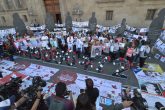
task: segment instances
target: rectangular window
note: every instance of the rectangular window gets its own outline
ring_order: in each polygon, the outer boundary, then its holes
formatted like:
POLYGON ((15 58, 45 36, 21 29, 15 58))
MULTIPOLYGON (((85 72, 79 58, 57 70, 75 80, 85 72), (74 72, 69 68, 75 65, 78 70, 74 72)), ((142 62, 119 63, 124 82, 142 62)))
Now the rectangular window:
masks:
POLYGON ((23 18, 25 22, 28 22, 28 19, 26 15, 23 15, 23 18))
POLYGON ((4 16, 2 16, 1 19, 3 23, 6 23, 6 20, 4 16))
POLYGON ((146 20, 153 20, 156 12, 158 10, 154 9, 148 9, 147 11, 146 20))
POLYGON ((113 10, 108 10, 110 11, 106 11, 106 20, 112 20, 113 18, 113 10))
POLYGON ((4 0, 5 2, 6 8, 8 9, 12 9, 13 6, 12 1, 13 0, 4 0))

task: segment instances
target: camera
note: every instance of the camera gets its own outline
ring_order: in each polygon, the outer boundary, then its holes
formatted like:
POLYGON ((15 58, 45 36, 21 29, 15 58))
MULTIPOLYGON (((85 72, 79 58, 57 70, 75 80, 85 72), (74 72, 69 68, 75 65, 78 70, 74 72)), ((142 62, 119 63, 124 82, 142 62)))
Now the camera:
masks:
POLYGON ((159 102, 157 102, 156 101, 155 106, 158 110, 164 110, 165 108, 165 106, 162 106, 164 105, 159 102))
POLYGON ((28 98, 28 100, 17 109, 22 110, 29 110, 33 104, 35 100, 37 97, 37 93, 38 91, 42 91, 42 87, 45 87, 46 86, 46 82, 43 80, 42 80, 40 76, 35 76, 37 77, 33 77, 32 81, 32 85, 27 88, 24 90, 22 90, 23 94, 27 94, 28 98))
POLYGON ((123 102, 124 100, 131 101, 134 103, 131 105, 131 109, 132 108, 135 110, 148 110, 148 103, 147 102, 138 91, 139 90, 135 89, 133 91, 134 97, 130 98, 132 97, 126 93, 126 90, 123 90, 123 97, 122 95, 123 102))
POLYGON ((0 86, 0 96, 4 98, 2 99, 6 99, 13 95, 18 96, 19 95, 18 92, 19 88, 21 85, 22 81, 21 77, 16 77, 18 78, 11 78, 11 80, 3 85, 0 86))
POLYGON ((85 89, 80 89, 80 93, 84 93, 85 91, 85 89))
POLYGON ((71 92, 72 91, 66 91, 64 94, 64 96, 69 96, 71 92))
POLYGON ((32 85, 27 88, 24 90, 23 89, 23 93, 28 93, 29 98, 32 99, 36 97, 37 96, 35 92, 40 91, 42 91, 42 87, 45 87, 46 86, 46 82, 43 80, 42 80, 40 76, 35 76, 37 77, 33 77, 32 81, 32 85))

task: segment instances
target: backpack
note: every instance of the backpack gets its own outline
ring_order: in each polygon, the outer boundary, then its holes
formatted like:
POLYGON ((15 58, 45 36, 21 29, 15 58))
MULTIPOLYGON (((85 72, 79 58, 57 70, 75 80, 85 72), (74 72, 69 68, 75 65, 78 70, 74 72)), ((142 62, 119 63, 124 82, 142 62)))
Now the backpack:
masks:
POLYGON ((51 97, 50 102, 49 110, 65 110, 65 103, 61 100, 54 97, 51 97))

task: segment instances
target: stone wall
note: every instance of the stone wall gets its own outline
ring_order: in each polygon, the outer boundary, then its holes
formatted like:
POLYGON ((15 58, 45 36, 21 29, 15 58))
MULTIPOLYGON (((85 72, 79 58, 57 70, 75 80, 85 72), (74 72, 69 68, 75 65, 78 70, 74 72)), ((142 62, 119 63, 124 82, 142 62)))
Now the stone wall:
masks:
POLYGON ((44 24, 45 20, 45 15, 46 17, 44 4, 42 0, 0 0, 0 26, 13 26, 13 19, 12 17, 13 13, 18 13, 21 18, 25 23, 26 24, 37 23, 44 24), (8 1, 10 2, 7 2, 8 1))
POLYGON ((74 8, 76 7, 80 7, 78 8, 83 11, 83 14, 81 15, 72 15, 73 20, 77 20, 76 19, 79 21, 87 21, 90 17, 93 11, 96 12, 96 17, 98 21, 98 24, 103 24, 101 25, 109 26, 114 25, 120 23, 123 18, 126 18, 127 20, 127 24, 136 27, 147 27, 150 25, 151 21, 152 20, 146 20, 146 16, 148 8, 149 9, 157 9, 155 16, 156 16, 160 9, 164 8, 165 4, 165 0, 60 0, 60 4, 62 16, 63 23, 64 22, 66 13, 68 10, 71 14, 72 13, 74 8), (106 11, 108 10, 113 10, 113 19, 111 20, 106 20, 106 11))
MULTIPOLYGON (((74 20, 81 21, 88 21, 91 16, 92 12, 96 12, 96 17, 98 21, 98 24, 109 26, 115 25, 120 23, 123 18, 127 18, 127 24, 131 26, 138 27, 147 27, 151 24, 151 20, 145 20, 147 12, 147 9, 157 9, 155 16, 156 17, 160 9, 164 8, 165 4, 165 0, 59 0, 60 4, 60 8, 63 24, 65 21, 65 16, 68 10, 70 12, 73 19, 74 20), (106 11, 108 11, 109 10, 113 10, 113 16, 112 20, 106 20, 106 11), (76 14, 72 12, 75 10, 78 9, 81 13, 76 14)), ((12 14, 14 13, 18 13, 25 23, 26 24, 37 23, 44 24, 45 22, 46 15, 45 6, 43 0, 11 0, 12 2, 12 6, 14 6, 10 9, 9 10, 7 5, 5 5, 7 0, 0 0, 0 26, 12 26, 13 21, 12 14), (24 16, 25 14, 26 16, 28 21, 26 23, 24 16), (21 7, 19 7, 18 1, 20 1, 21 7), (4 17, 6 22, 4 22, 2 17, 4 17)))

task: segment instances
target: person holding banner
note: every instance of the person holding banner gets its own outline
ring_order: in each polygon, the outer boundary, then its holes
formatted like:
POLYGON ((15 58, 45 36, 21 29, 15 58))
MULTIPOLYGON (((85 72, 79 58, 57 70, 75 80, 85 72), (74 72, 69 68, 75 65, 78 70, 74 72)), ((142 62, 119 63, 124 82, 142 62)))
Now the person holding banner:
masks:
POLYGON ((109 50, 110 47, 110 44, 108 39, 106 38, 105 37, 103 49, 103 53, 106 55, 109 54, 110 50, 109 52, 110 48, 109 50))
POLYGON ((89 42, 87 37, 86 36, 84 43, 83 41, 84 45, 84 53, 86 56, 90 56, 89 51, 89 46, 88 42, 89 42))

